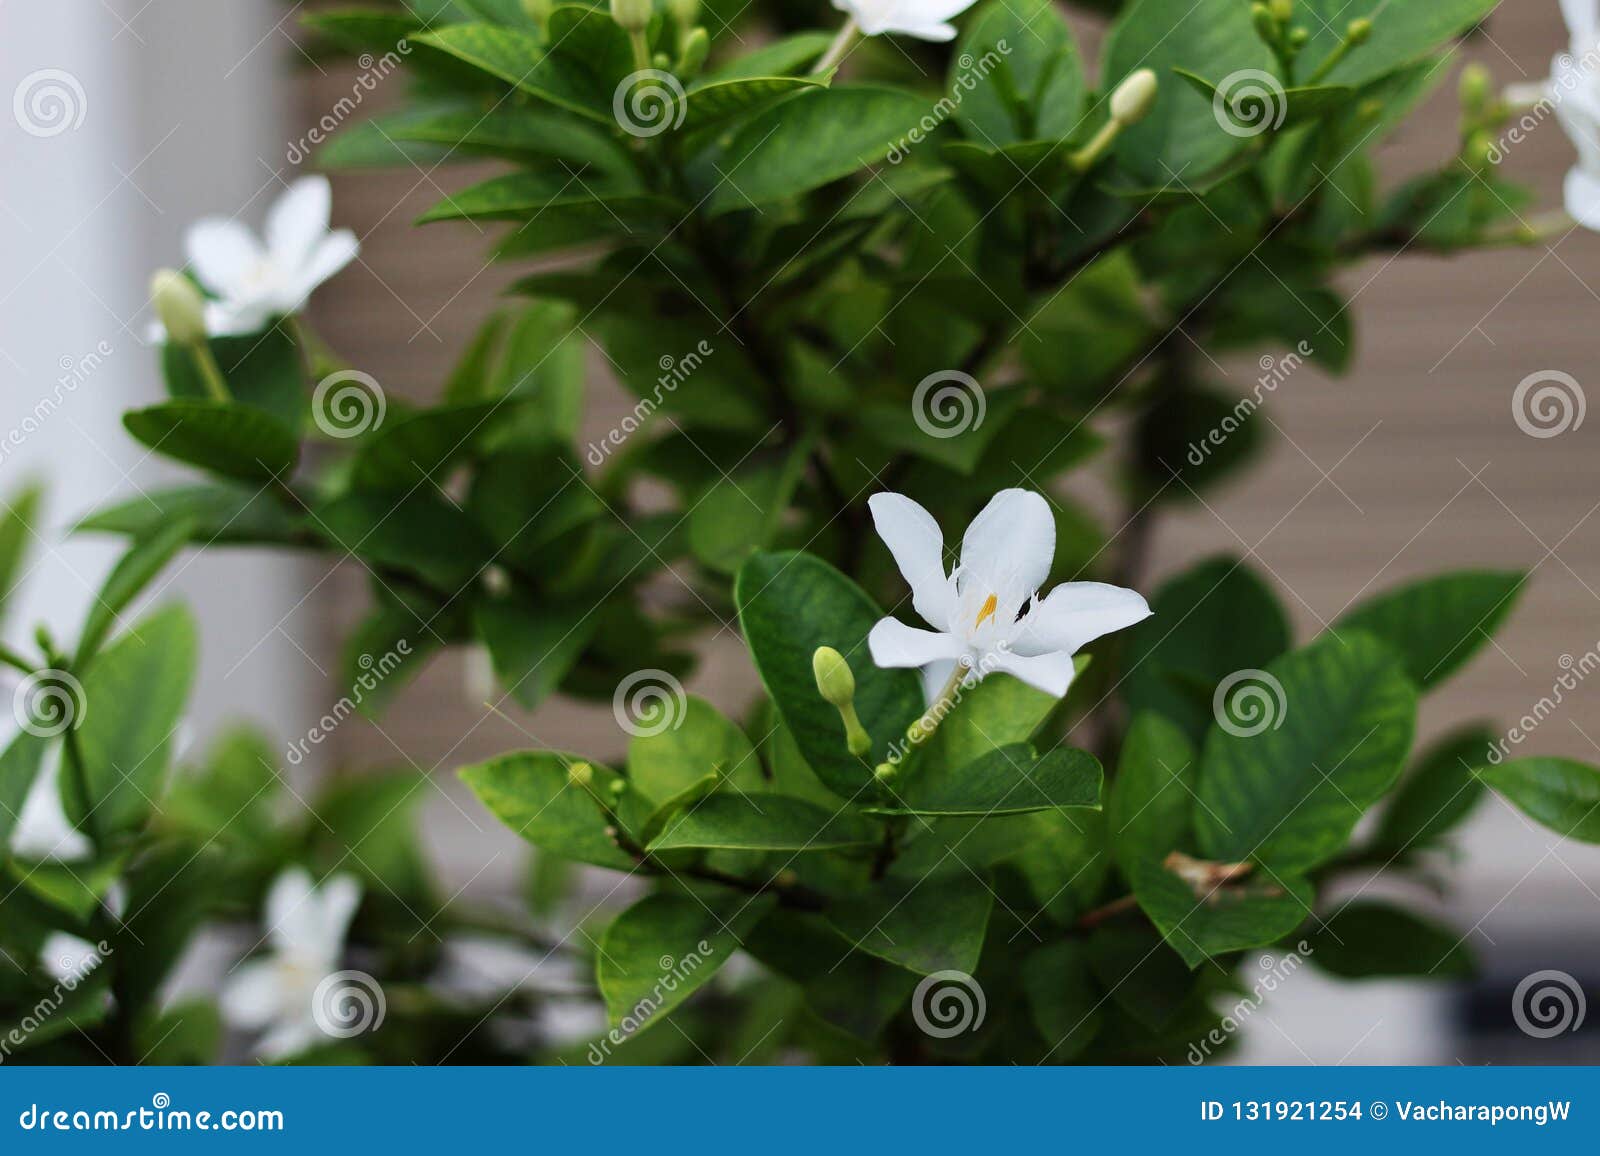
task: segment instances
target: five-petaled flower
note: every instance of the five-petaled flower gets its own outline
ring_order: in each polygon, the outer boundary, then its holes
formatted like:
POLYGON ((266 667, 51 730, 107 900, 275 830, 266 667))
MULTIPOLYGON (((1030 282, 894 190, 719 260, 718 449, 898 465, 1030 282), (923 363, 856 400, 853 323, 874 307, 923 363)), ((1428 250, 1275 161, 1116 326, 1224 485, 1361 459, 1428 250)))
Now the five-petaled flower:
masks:
POLYGON ((918 503, 894 492, 876 494, 868 502, 878 531, 910 586, 915 610, 934 630, 915 629, 887 616, 874 626, 868 640, 873 661, 881 667, 922 668, 931 701, 958 669, 968 681, 1000 670, 1058 698, 1067 692, 1074 674, 1073 654, 1093 639, 1144 620, 1151 612, 1144 598, 1132 590, 1095 582, 1066 582, 1041 598, 1038 592, 1054 561, 1055 525, 1049 505, 1039 493, 1012 488, 998 493, 966 529, 958 567, 946 574, 942 533, 935 519, 918 503))
POLYGON ((294 867, 279 874, 266 898, 265 917, 271 954, 241 964, 223 989, 220 1006, 226 1020, 237 1029, 264 1032, 255 1048, 262 1057, 275 1058, 295 1054, 326 1038, 318 1022, 314 999, 319 983, 339 969, 346 933, 360 901, 361 885, 351 875, 335 875, 316 887, 306 869, 294 867))
MULTIPOLYGON (((354 259, 360 246, 351 230, 330 231, 331 193, 326 177, 314 176, 297 179, 273 204, 267 214, 263 239, 234 218, 204 218, 190 227, 185 236, 186 257, 194 277, 211 296, 205 307, 206 328, 212 337, 256 333, 280 317, 299 312, 313 291, 354 259)), ((166 337, 158 326, 153 334, 158 340, 166 337)))
POLYGON ((948 21, 971 6, 977 0, 832 0, 834 7, 850 16, 866 36, 897 33, 928 41, 948 41, 956 36, 956 29, 948 21))

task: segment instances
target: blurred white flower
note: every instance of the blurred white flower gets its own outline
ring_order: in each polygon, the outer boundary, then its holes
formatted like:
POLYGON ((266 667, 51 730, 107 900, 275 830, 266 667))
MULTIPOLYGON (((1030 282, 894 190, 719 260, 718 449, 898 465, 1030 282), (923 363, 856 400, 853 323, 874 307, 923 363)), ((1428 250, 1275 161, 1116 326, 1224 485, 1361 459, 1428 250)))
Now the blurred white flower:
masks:
POLYGON ((1570 34, 1570 52, 1555 56, 1550 77, 1539 95, 1550 102, 1561 125, 1578 152, 1578 163, 1568 172, 1564 186, 1565 207, 1571 218, 1588 229, 1600 230, 1600 0, 1561 0, 1561 6, 1570 34))
POLYGON ((928 41, 947 41, 955 37, 956 29, 948 21, 971 6, 977 0, 832 0, 833 6, 851 17, 866 36, 897 33, 928 41))
POLYGON ((867 639, 874 662, 881 667, 922 668, 931 702, 959 667, 965 679, 976 680, 998 669, 1056 697, 1065 696, 1074 675, 1073 655, 1091 640, 1141 621, 1151 614, 1144 598, 1132 590, 1094 582, 1064 583, 1041 599, 1037 590, 1049 575, 1055 552, 1055 522, 1047 501, 1038 493, 1014 488, 997 493, 967 528, 957 569, 946 575, 942 534, 936 521, 921 505, 899 494, 879 493, 868 501, 876 528, 912 590, 914 609, 934 630, 919 630, 888 616, 876 624, 867 639))
POLYGON ((339 969, 347 931, 361 899, 361 884, 351 875, 330 876, 319 888, 305 869, 297 867, 282 871, 267 894, 265 916, 270 954, 241 964, 222 990, 220 1005, 225 1021, 238 1029, 264 1033, 255 1045, 258 1054, 269 1059, 296 1054, 327 1038, 318 1023, 314 999, 319 983, 339 969))
POLYGON ((518 990, 548 990, 552 987, 577 987, 584 979, 573 966, 561 956, 536 952, 511 939, 492 935, 464 934, 450 937, 442 944, 440 964, 429 985, 443 998, 461 1004, 489 1003, 518 990))
MULTIPOLYGON (((212 336, 256 333, 278 318, 299 311, 316 288, 346 266, 357 254, 360 245, 351 230, 330 231, 331 191, 326 177, 312 176, 296 180, 268 209, 264 239, 233 218, 204 218, 190 227, 185 236, 186 257, 194 277, 214 297, 205 304, 206 328, 212 336)), ((159 322, 151 332, 156 340, 166 339, 159 322)))
POLYGON ((56 931, 48 935, 40 949, 40 961, 44 969, 58 983, 74 986, 102 963, 103 959, 99 946, 65 932, 56 931))

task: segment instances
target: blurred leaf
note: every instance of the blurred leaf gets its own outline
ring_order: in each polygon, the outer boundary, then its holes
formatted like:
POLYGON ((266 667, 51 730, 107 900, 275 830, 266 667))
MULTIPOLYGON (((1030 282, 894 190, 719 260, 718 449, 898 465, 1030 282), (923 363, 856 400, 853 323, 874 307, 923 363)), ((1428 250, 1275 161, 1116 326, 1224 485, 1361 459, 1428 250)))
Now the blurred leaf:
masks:
POLYGON ((922 975, 951 970, 972 974, 977 970, 994 896, 985 880, 966 871, 941 878, 938 883, 885 879, 867 890, 846 896, 831 904, 825 914, 830 924, 858 948, 922 975))
POLYGON ((1198 897, 1190 884, 1167 869, 1160 859, 1142 858, 1132 866, 1132 883, 1141 909, 1150 917, 1169 945, 1194 969, 1209 958, 1270 944, 1294 931, 1311 913, 1312 887, 1299 876, 1278 874, 1218 888, 1198 897))
POLYGON ((1563 837, 1590 843, 1600 843, 1600 769, 1570 760, 1557 758, 1528 758, 1474 770, 1481 779, 1525 813, 1563 837))
POLYGON ((238 404, 201 400, 169 402, 124 414, 123 425, 137 440, 160 454, 226 477, 259 485, 288 481, 299 458, 298 440, 292 429, 268 414, 238 404))
POLYGON ((1336 633, 1347 629, 1366 632, 1393 648, 1403 660, 1408 674, 1422 691, 1432 689, 1466 663, 1488 641, 1512 610, 1527 576, 1521 571, 1463 571, 1425 579, 1386 591, 1357 605, 1339 618, 1331 630, 1336 633))
POLYGON ((1465 820, 1483 794, 1484 782, 1472 772, 1489 764, 1495 736, 1485 729, 1475 727, 1459 731, 1438 742, 1422 755, 1417 764, 1385 807, 1374 843, 1375 847, 1396 854, 1425 848, 1465 820))
POLYGON ((118 620, 121 614, 158 575, 191 537, 193 528, 188 521, 175 520, 153 530, 149 535, 138 538, 112 569, 90 608, 82 630, 73 665, 80 669, 86 667, 118 620))
POLYGON ((1408 977, 1442 979, 1469 979, 1477 969, 1463 937, 1453 930, 1428 921, 1407 910, 1384 903, 1357 900, 1340 907, 1320 927, 1306 936, 1311 949, 1305 954, 1324 971, 1349 980, 1382 977, 1408 977))

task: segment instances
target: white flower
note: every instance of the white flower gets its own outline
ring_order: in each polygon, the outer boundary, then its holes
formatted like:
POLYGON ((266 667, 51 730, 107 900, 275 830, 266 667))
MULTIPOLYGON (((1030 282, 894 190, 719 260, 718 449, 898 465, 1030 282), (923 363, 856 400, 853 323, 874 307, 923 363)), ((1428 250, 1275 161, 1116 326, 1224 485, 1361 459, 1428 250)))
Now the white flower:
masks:
MULTIPOLYGON (((185 237, 186 256, 195 278, 215 298, 206 305, 206 330, 213 336, 258 333, 276 318, 299 311, 314 290, 353 260, 360 246, 351 230, 330 231, 331 191, 326 177, 314 176, 297 179, 274 203, 267 213, 264 242, 236 219, 207 217, 191 226, 185 237)), ((165 339, 158 325, 153 334, 165 339)))
POLYGON ((65 932, 56 931, 47 936, 40 950, 40 961, 45 970, 57 983, 74 987, 103 962, 103 956, 98 945, 65 932))
POLYGON ((1561 0, 1561 6, 1570 34, 1570 53, 1556 56, 1550 77, 1539 97, 1550 102, 1562 126, 1578 152, 1578 164, 1569 171, 1564 184, 1565 209, 1574 220, 1587 228, 1600 230, 1600 0, 1561 0))
POLYGON ((971 6, 977 0, 832 0, 833 6, 851 17, 863 33, 870 36, 888 33, 898 33, 927 41, 947 41, 954 38, 956 30, 948 21, 971 6))
POLYGON ((429 984, 441 997, 458 1004, 491 1003, 513 992, 542 990, 549 984, 577 987, 583 978, 563 957, 533 951, 507 937, 476 934, 462 934, 446 939, 442 947, 439 968, 429 984))
POLYGON ((350 875, 331 876, 318 888, 306 870, 296 867, 280 873, 267 895, 265 915, 271 954, 241 964, 223 989, 220 1005, 224 1018, 237 1029, 264 1032, 255 1048, 262 1057, 277 1058, 298 1053, 325 1038, 317 1019, 313 998, 319 983, 339 969, 346 933, 361 899, 361 885, 350 875))
POLYGON ((1054 558, 1055 524, 1048 502, 1035 492, 1015 489, 1000 491, 966 529, 958 567, 946 575, 941 528, 924 508, 900 494, 879 493, 869 503, 876 527, 911 588, 915 610, 934 630, 914 629, 889 616, 876 623, 867 640, 874 662, 881 667, 923 668, 930 701, 960 664, 969 680, 1000 670, 1058 698, 1067 692, 1074 674, 1073 654, 1090 641, 1143 620, 1151 613, 1143 597, 1134 591, 1096 582, 1066 582, 1041 599, 1037 590, 1047 577, 1054 558))

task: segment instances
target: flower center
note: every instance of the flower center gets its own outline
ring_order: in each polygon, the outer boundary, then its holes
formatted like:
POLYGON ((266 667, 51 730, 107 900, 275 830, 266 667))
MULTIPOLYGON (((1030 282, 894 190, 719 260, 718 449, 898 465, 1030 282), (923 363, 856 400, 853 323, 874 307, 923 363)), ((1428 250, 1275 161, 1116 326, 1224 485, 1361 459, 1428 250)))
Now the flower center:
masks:
POLYGON ((998 602, 997 594, 991 593, 984 602, 974 625, 974 630, 981 628, 984 622, 988 619, 994 618, 997 612, 998 602))

